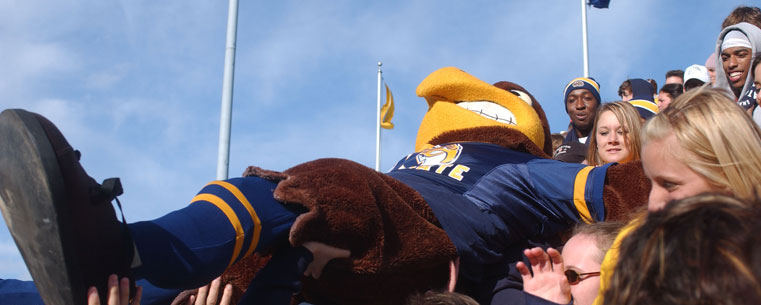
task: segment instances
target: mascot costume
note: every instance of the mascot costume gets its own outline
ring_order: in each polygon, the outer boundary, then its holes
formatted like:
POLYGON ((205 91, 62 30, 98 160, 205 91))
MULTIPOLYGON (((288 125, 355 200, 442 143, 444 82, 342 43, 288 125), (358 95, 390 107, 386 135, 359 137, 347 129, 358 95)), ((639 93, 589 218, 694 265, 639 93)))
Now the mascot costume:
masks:
POLYGON ((110 203, 122 192, 116 177, 97 184, 79 164, 80 153, 72 149, 57 128, 43 116, 17 109, 7 110, 0 115, 0 135, 9 144, 0 148, 0 209, 46 304, 84 304, 88 286, 97 286, 104 301, 106 293, 105 281, 109 274, 146 279, 158 287, 184 289, 203 286, 222 273, 236 284, 237 299, 246 304, 281 304, 304 301, 315 304, 403 304, 409 295, 431 289, 456 289, 488 305, 496 282, 505 278, 529 241, 549 242, 577 223, 626 219, 630 211, 646 204, 650 187, 639 162, 592 167, 546 159, 551 152, 549 126, 541 106, 525 89, 507 81, 490 85, 452 66, 432 72, 416 89, 429 105, 416 138, 416 151, 402 159, 386 175, 354 162, 340 159, 321 159, 295 166, 281 173, 250 166, 241 178, 209 182, 186 207, 151 221, 132 223, 118 220, 110 203))

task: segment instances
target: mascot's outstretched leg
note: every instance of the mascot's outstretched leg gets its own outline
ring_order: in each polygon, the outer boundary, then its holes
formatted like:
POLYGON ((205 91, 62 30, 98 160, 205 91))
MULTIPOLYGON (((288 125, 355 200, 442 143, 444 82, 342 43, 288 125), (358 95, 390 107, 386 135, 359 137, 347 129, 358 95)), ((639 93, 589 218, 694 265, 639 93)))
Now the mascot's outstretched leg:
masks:
MULTIPOLYGON (((151 221, 132 223, 129 227, 138 250, 139 264, 134 270, 138 277, 148 279, 159 287, 176 288, 192 288, 207 284, 239 259, 276 245, 287 245, 287 238, 291 226, 300 212, 295 209, 291 210, 273 199, 272 192, 277 184, 258 177, 247 177, 210 182, 193 198, 188 206, 151 221)), ((304 256, 309 253, 304 248, 304 256)))
POLYGON ((126 226, 117 220, 110 202, 121 191, 117 180, 109 180, 101 186, 86 174, 78 162, 79 154, 71 148, 55 126, 42 116, 21 110, 5 110, 0 116, 0 136, 4 142, 0 149, 0 206, 7 224, 43 297, 46 304, 85 304, 87 286, 98 286, 101 299, 106 300, 106 280, 109 274, 116 273, 121 277, 131 276, 130 263, 133 250, 126 226))
POLYGON ((96 285, 105 301, 105 284, 109 274, 116 273, 120 276, 146 278, 158 286, 170 288, 194 288, 208 283, 236 261, 257 251, 285 244, 292 264, 300 267, 291 269, 292 283, 297 284, 312 257, 311 252, 302 247, 293 248, 287 245, 288 232, 295 219, 305 209, 277 203, 272 196, 276 183, 257 177, 249 177, 211 182, 205 186, 187 207, 154 220, 127 224, 117 219, 110 201, 122 192, 118 178, 108 179, 101 185, 87 175, 79 162, 79 152, 72 149, 58 129, 49 121, 40 115, 22 110, 5 110, 0 117, 0 133, 7 144, 0 148, 0 183, 2 189, 0 204, 7 224, 47 304, 85 304, 87 287, 96 285))

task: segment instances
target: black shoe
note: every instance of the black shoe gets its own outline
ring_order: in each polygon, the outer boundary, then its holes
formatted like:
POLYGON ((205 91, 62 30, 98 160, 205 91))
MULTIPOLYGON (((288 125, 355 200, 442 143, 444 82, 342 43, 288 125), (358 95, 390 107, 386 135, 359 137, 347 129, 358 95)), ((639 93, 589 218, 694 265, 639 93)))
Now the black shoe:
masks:
POLYGON ((10 231, 21 253, 45 304, 87 304, 87 287, 97 286, 102 304, 106 303, 108 275, 115 273, 120 277, 131 277, 131 296, 135 291, 130 266, 133 254, 133 245, 125 224, 117 219, 111 201, 122 192, 118 179, 109 179, 102 186, 88 176, 79 163, 79 152, 72 149, 58 129, 47 119, 37 114, 18 109, 10 109, 0 113, 0 208, 10 231))

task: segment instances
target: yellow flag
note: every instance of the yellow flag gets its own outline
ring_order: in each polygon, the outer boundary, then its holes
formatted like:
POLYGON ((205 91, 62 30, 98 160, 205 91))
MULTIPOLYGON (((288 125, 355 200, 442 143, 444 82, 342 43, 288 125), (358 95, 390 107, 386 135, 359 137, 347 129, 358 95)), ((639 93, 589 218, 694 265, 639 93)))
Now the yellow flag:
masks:
POLYGON ((393 97, 388 85, 384 83, 386 90, 386 103, 382 106, 380 115, 381 119, 381 127, 387 129, 393 129, 394 125, 391 122, 394 112, 394 108, 393 97))

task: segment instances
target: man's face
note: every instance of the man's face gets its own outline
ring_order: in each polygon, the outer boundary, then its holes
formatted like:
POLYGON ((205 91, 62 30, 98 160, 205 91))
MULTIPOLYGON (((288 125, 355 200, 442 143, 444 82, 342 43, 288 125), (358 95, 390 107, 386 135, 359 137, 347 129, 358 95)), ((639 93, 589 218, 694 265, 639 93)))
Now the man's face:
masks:
POLYGON ((566 101, 566 108, 573 125, 578 131, 582 133, 582 137, 588 134, 592 127, 597 109, 599 103, 593 94, 588 89, 577 89, 570 92, 566 101))
POLYGON ((728 80, 733 89, 738 90, 742 90, 749 72, 752 57, 751 54, 751 49, 743 47, 733 47, 722 50, 721 55, 722 64, 728 80))
POLYGON ((632 98, 633 100, 633 94, 631 90, 624 90, 623 94, 621 96, 622 101, 630 101, 632 98))
POLYGON ((674 83, 677 84, 681 84, 683 83, 683 79, 681 77, 677 76, 670 76, 665 80, 665 84, 670 84, 674 83))

